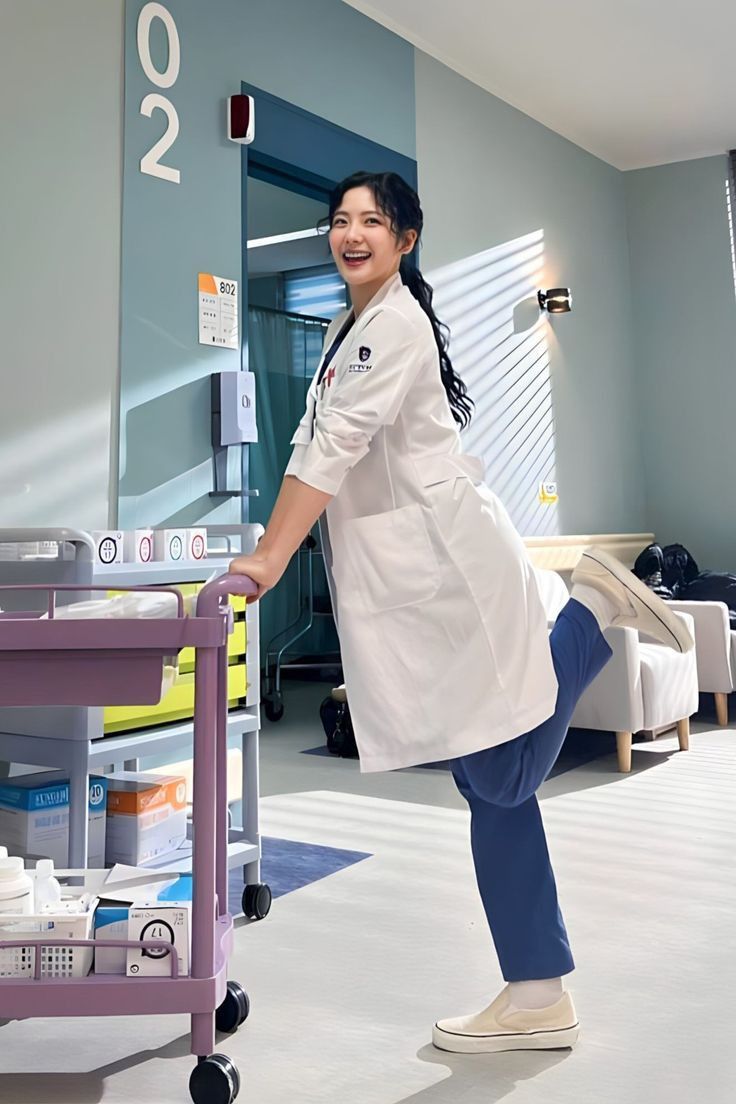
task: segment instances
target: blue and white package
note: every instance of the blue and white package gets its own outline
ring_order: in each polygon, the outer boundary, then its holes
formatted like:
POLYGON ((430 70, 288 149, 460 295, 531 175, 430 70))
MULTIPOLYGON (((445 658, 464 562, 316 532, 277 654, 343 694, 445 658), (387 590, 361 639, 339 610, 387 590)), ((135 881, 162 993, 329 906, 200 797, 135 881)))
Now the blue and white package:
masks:
MULTIPOLYGON (((50 857, 57 868, 66 868, 68 863, 69 809, 69 778, 60 771, 34 773, 0 780, 0 843, 8 847, 9 853, 27 857, 50 857)), ((104 867, 107 791, 107 779, 103 776, 91 776, 89 783, 89 818, 88 867, 104 867)))
MULTIPOLYGON (((140 933, 137 926, 131 936, 131 923, 141 911, 138 901, 139 893, 146 897, 149 905, 165 918, 174 906, 184 912, 187 917, 192 899, 192 874, 173 875, 158 891, 154 885, 145 886, 145 892, 139 887, 131 895, 135 900, 128 903, 105 898, 105 889, 101 890, 102 901, 96 908, 94 922, 95 954, 95 973, 125 975, 129 954, 134 963, 140 956, 140 952, 128 951, 122 947, 105 946, 106 942, 140 938, 140 933)), ((131 972, 131 976, 145 976, 152 971, 138 969, 131 972)), ((183 973, 186 967, 180 954, 180 964, 183 973)), ((168 974, 170 967, 162 972, 168 974)))

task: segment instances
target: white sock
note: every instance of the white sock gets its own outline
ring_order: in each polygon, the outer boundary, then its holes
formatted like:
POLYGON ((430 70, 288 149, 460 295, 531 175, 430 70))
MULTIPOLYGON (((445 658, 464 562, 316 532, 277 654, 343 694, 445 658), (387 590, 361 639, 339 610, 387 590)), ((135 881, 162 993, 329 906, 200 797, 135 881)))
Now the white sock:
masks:
POLYGON ((556 1003, 563 994, 563 980, 559 977, 548 979, 523 981, 508 984, 510 1003, 518 1010, 529 1010, 546 1008, 556 1003))
POLYGON ((592 612, 598 622, 600 628, 603 632, 621 611, 614 601, 601 591, 591 586, 581 583, 574 583, 571 592, 571 597, 583 605, 592 612))

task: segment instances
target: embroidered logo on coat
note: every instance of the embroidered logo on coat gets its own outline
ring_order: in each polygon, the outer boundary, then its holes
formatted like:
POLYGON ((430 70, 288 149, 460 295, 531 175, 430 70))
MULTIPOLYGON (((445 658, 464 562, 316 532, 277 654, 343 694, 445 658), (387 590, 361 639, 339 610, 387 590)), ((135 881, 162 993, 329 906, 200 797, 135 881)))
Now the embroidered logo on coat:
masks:
POLYGON ((366 362, 369 358, 372 350, 368 347, 363 346, 359 348, 359 360, 362 362, 366 362))

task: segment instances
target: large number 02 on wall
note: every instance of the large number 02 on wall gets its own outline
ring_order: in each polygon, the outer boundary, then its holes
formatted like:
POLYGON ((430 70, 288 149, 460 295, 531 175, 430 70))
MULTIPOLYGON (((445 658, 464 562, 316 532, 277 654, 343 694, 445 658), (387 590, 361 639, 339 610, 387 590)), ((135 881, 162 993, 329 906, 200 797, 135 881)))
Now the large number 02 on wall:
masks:
MULTIPOLYGON (((167 89, 173 86, 179 74, 180 64, 180 44, 177 28, 171 13, 160 3, 151 2, 144 5, 140 12, 137 27, 137 45, 139 60, 146 76, 156 87, 167 89), (157 18, 164 24, 168 43, 168 60, 166 68, 162 73, 154 66, 150 51, 150 30, 152 22, 157 18)), ((167 115, 168 125, 164 134, 140 160, 141 172, 175 183, 180 183, 180 170, 163 164, 160 160, 172 146, 179 133, 179 118, 174 106, 168 98, 158 93, 149 93, 142 99, 139 113, 150 118, 156 108, 161 110, 167 115)))

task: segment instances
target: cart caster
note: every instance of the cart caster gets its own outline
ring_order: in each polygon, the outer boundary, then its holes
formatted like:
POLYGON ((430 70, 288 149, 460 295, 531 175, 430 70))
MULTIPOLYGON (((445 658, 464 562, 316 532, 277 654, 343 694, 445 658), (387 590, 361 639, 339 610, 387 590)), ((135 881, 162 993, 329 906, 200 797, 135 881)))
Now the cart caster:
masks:
POLYGON ((266 917, 270 911, 272 900, 271 888, 265 884, 245 885, 242 900, 242 906, 245 916, 252 920, 260 920, 266 917))
POLYGON ((265 714, 268 720, 272 722, 277 722, 282 718, 284 713, 283 698, 282 694, 278 691, 273 691, 265 696, 264 701, 265 714))
POLYGON ((214 1054, 200 1060, 190 1076, 189 1089, 194 1104, 232 1104, 240 1091, 240 1078, 236 1066, 226 1055, 214 1054))
POLYGON ((248 1017, 250 1010, 250 1003, 247 993, 238 982, 228 981, 226 996, 216 1012, 215 1022, 217 1031, 227 1033, 231 1033, 237 1030, 248 1017))

